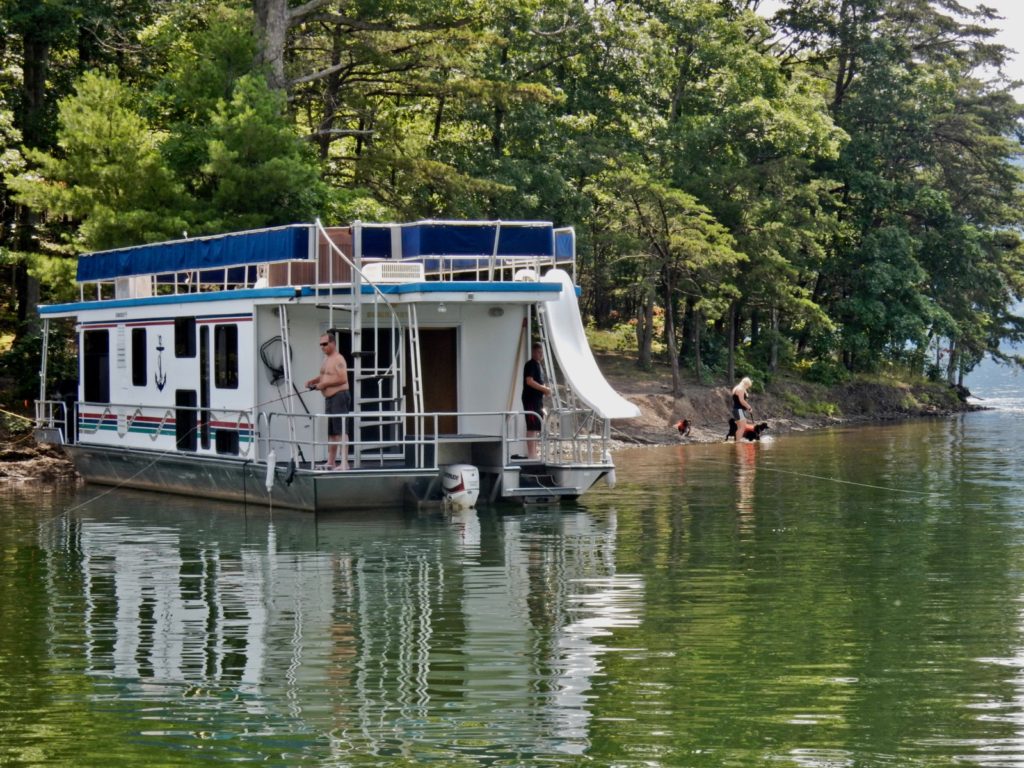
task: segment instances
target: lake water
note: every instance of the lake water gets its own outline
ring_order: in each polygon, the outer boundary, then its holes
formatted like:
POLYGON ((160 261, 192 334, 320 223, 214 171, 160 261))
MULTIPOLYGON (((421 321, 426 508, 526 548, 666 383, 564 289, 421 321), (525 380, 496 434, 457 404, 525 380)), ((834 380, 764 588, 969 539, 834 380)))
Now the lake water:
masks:
POLYGON ((0 764, 138 766, 250 763, 279 766, 449 765, 458 766, 1024 766, 1024 461, 1019 450, 1024 410, 1008 391, 1000 409, 953 418, 777 437, 763 444, 674 446, 621 451, 616 489, 596 489, 580 507, 417 516, 396 510, 319 517, 120 491, 30 487, 0 492, 0 764))

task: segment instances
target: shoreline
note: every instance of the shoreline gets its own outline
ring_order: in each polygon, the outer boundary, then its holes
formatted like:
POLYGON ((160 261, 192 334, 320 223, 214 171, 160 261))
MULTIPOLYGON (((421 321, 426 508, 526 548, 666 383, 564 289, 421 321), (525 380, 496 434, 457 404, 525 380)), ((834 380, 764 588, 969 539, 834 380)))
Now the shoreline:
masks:
MULTIPOLYGON (((751 397, 755 421, 768 423, 770 436, 849 425, 882 423, 928 417, 941 417, 988 409, 961 399, 967 394, 940 382, 925 382, 912 385, 903 383, 856 381, 830 388, 780 374, 761 392, 756 381, 751 397)), ((731 388, 725 384, 707 385, 691 379, 682 381, 678 395, 672 394, 668 370, 641 371, 625 356, 597 355, 599 366, 612 387, 642 410, 638 418, 612 423, 613 448, 724 442, 728 424, 731 388), (690 433, 682 437, 674 425, 681 419, 690 421, 690 433)), ((60 447, 34 445, 29 433, 0 434, 0 483, 78 479, 78 474, 60 447)))
MULTIPOLYGON (((816 430, 847 425, 875 424, 929 417, 942 417, 987 409, 962 399, 970 394, 940 382, 907 383, 857 380, 830 387, 782 374, 776 376, 766 389, 759 388, 757 380, 750 396, 755 422, 768 422, 770 435, 816 430)), ((683 379, 678 396, 671 393, 670 375, 666 368, 643 373, 626 356, 598 355, 598 363, 612 387, 642 410, 639 418, 613 423, 613 438, 625 445, 676 445, 723 442, 728 428, 731 386, 724 384, 710 385, 698 382, 692 375, 683 379), (691 426, 690 434, 681 437, 674 425, 681 419, 687 419, 691 426)))

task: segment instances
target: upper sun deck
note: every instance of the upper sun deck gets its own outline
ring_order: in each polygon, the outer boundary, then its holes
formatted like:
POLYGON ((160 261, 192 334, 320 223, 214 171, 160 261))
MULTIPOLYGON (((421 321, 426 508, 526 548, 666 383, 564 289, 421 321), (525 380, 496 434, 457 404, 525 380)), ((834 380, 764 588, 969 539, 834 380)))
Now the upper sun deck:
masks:
POLYGON ((573 228, 556 228, 548 221, 448 221, 428 220, 409 223, 356 223, 346 227, 324 227, 317 222, 150 244, 82 255, 78 261, 77 277, 82 301, 143 298, 264 288, 335 289, 370 283, 381 285, 433 281, 513 282, 525 269, 537 274, 555 265, 575 271, 575 234, 573 228))

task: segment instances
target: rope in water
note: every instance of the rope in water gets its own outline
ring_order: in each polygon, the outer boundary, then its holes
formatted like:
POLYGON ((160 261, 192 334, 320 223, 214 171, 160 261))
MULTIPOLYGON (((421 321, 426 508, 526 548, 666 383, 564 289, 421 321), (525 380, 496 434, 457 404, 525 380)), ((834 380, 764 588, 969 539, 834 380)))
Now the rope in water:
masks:
POLYGON ((175 452, 178 448, 174 448, 165 450, 150 462, 141 468, 135 473, 118 484, 110 487, 106 489, 101 493, 78 504, 64 510, 58 515, 56 519, 78 510, 95 502, 110 494, 122 489, 127 484, 159 462, 168 456, 171 452, 175 452))
MULTIPOLYGON (((943 495, 938 492, 930 491, 922 491, 863 483, 831 477, 799 472, 764 466, 759 464, 756 471, 765 471, 805 478, 825 481, 840 484, 919 496, 930 496, 943 495)), ((706 457, 697 456, 697 460, 724 466, 735 466, 731 463, 706 457)))

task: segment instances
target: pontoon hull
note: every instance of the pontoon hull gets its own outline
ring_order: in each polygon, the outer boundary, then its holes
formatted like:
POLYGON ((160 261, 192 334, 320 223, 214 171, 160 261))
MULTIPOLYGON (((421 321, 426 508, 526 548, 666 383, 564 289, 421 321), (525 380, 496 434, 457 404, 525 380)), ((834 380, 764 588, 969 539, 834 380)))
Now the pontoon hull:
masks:
POLYGON ((65 447, 80 474, 90 483, 309 511, 367 508, 397 505, 404 503, 406 485, 427 485, 437 476, 436 470, 393 469, 386 472, 354 470, 340 474, 297 468, 289 481, 290 467, 286 464, 277 465, 271 492, 266 489, 266 466, 242 460, 143 451, 77 444, 65 447))
MULTIPOLYGON (((273 487, 268 493, 266 465, 237 459, 76 444, 64 446, 80 474, 88 483, 307 511, 330 511, 398 506, 417 499, 420 503, 437 496, 438 472, 432 469, 353 470, 333 473, 297 468, 293 471, 286 463, 275 467, 273 487)), ((555 503, 575 500, 609 473, 608 465, 573 465, 546 468, 544 483, 525 483, 518 466, 483 470, 481 474, 481 501, 521 503, 555 503)))

